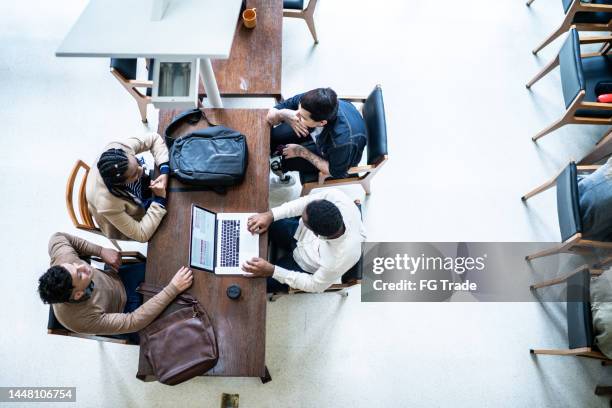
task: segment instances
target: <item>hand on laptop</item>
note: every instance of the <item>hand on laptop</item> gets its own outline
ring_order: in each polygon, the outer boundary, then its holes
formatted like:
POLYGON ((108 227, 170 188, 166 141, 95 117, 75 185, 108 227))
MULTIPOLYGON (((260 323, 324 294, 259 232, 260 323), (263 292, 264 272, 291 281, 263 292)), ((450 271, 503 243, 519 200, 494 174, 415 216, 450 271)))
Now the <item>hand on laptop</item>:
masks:
POLYGON ((274 271, 274 265, 265 260, 261 258, 256 257, 248 260, 242 265, 241 269, 246 272, 249 273, 248 277, 253 278, 269 277, 273 275, 274 271))
POLYGON ((170 282, 181 292, 185 291, 187 289, 192 285, 193 281, 193 274, 190 269, 183 266, 180 268, 170 282))
POLYGON ((271 224, 275 220, 271 211, 268 211, 264 213, 260 213, 250 216, 247 221, 247 227, 248 231, 254 234, 260 234, 266 232, 271 224))
POLYGON ((122 263, 121 254, 117 251, 113 249, 106 248, 102 248, 100 253, 100 257, 105 264, 109 266, 114 270, 117 271, 121 264, 122 263))

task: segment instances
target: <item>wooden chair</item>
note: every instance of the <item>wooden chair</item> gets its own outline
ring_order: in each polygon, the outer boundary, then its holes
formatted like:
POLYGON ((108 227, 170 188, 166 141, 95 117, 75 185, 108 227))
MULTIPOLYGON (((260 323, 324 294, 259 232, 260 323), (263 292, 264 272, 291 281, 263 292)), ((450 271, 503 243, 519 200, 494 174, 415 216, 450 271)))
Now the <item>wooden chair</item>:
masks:
MULTIPOLYGON (((612 31, 612 0, 595 0, 590 2, 586 2, 579 0, 562 0, 565 16, 560 26, 539 45, 532 51, 534 55, 572 27, 579 31, 612 31)), ((526 4, 529 7, 534 0, 528 0, 526 4)))
POLYGON ((564 44, 555 59, 547 65, 530 81, 525 85, 528 89, 539 80, 557 66, 560 66, 561 79, 566 110, 562 118, 532 137, 533 142, 566 124, 577 124, 608 125, 612 124, 612 103, 598 103, 595 89, 598 83, 607 81, 612 82, 612 66, 608 62, 608 55, 612 41, 612 36, 587 38, 580 40, 577 31, 572 28, 564 44), (580 54, 580 44, 597 44, 599 43, 605 44, 599 52, 580 54))
MULTIPOLYGON (((104 236, 101 230, 95 223, 89 210, 86 195, 86 183, 90 168, 88 165, 81 160, 77 160, 70 173, 66 187, 66 193, 65 197, 68 214, 74 226, 78 229, 104 236), (77 204, 79 216, 75 210, 73 196, 77 177, 82 169, 83 173, 78 190, 77 204)), ((122 250, 115 239, 109 239, 112 244, 120 251, 122 250)))
POLYGON ((367 98, 361 97, 341 97, 341 99, 351 102, 360 102, 363 104, 362 109, 362 114, 366 125, 367 141, 367 165, 352 167, 348 170, 348 176, 344 178, 322 178, 320 174, 312 173, 304 173, 300 172, 300 178, 302 186, 301 196, 307 195, 312 189, 317 188, 343 185, 360 184, 368 196, 371 192, 371 180, 388 159, 386 120, 381 86, 378 84, 367 98))
MULTIPOLYGON (((92 335, 77 333, 73 332, 62 325, 57 319, 54 313, 52 305, 49 306, 48 325, 47 330, 48 334, 67 336, 120 344, 134 344, 125 339, 118 336, 92 335)), ((146 257, 138 251, 125 251, 121 253, 122 260, 122 264, 126 265, 138 263, 146 262, 146 257)), ((99 262, 103 262, 99 257, 92 257, 88 259, 83 259, 88 261, 95 260, 99 262)))
POLYGON ((149 60, 148 65, 148 80, 139 80, 136 78, 137 70, 137 59, 112 58, 110 65, 110 72, 136 101, 140 112, 142 122, 147 124, 147 105, 151 103, 151 95, 153 84, 152 78, 153 72, 152 64, 154 60, 149 60), (136 88, 147 88, 144 95, 136 88))
MULTIPOLYGON (((343 297, 347 297, 348 293, 347 289, 361 283, 363 275, 363 253, 358 262, 341 277, 341 283, 334 284, 325 290, 325 292, 338 292, 343 297)), ((269 249, 269 258, 274 262, 284 255, 284 254, 270 242, 269 249)), ((304 291, 290 287, 287 293, 288 294, 306 293, 304 291)), ((269 301, 275 301, 278 297, 284 295, 281 293, 274 293, 269 296, 269 301)), ((358 208, 361 214, 362 214, 361 202, 359 200, 355 200, 355 204, 358 208)))
POLYGON ((563 283, 567 283, 567 307, 568 349, 530 349, 530 353, 536 355, 540 354, 570 356, 577 356, 593 358, 601 360, 607 364, 611 363, 612 361, 597 349, 595 342, 595 337, 591 312, 590 295, 590 284, 591 276, 599 276, 604 270, 590 268, 585 264, 565 276, 529 286, 532 291, 541 288, 563 283))
POLYGON ((304 0, 283 0, 283 17, 294 18, 298 18, 303 19, 306 23, 309 29, 314 40, 315 44, 318 44, 318 38, 316 32, 314 21, 314 14, 317 2, 317 0, 310 0, 307 7, 305 9, 303 8, 304 0))
POLYGON ((570 162, 559 174, 552 179, 521 197, 524 202, 531 197, 548 189, 555 185, 557 186, 557 207, 562 243, 558 246, 541 251, 526 257, 528 261, 536 258, 564 252, 580 252, 590 249, 599 249, 612 250, 612 242, 606 242, 584 239, 582 234, 583 230, 580 212, 577 177, 579 172, 591 172, 600 167, 596 165, 586 166, 576 166, 575 162, 570 162))

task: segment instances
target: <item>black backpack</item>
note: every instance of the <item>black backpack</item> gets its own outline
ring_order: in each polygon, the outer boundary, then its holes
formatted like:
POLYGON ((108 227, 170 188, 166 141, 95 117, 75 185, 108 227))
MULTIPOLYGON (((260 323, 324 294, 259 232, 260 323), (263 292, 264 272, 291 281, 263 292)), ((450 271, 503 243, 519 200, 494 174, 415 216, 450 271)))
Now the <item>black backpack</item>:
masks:
POLYGON ((183 123, 197 124, 202 118, 209 121, 200 109, 194 109, 177 115, 168 126, 165 133, 165 140, 170 149, 170 163, 171 174, 180 181, 185 184, 213 189, 222 191, 226 187, 238 184, 243 180, 247 165, 247 146, 245 136, 239 132, 225 127, 211 124, 208 128, 200 129, 176 139, 172 138, 172 133, 183 123))

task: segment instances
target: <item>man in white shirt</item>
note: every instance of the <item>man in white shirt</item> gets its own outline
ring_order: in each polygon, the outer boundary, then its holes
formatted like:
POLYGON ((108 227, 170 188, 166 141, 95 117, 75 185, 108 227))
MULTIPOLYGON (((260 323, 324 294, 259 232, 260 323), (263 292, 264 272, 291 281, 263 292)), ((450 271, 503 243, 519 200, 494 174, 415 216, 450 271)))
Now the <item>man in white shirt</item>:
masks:
POLYGON ((353 201, 341 191, 333 188, 326 188, 322 192, 306 196, 286 203, 267 212, 251 216, 248 221, 248 228, 253 233, 262 233, 270 229, 270 240, 279 247, 290 252, 274 265, 260 258, 253 258, 241 267, 246 272, 251 273, 253 278, 264 277, 268 278, 268 292, 287 291, 287 286, 307 292, 322 292, 333 284, 340 282, 342 275, 357 263, 361 255, 361 244, 366 237, 359 210, 353 201))

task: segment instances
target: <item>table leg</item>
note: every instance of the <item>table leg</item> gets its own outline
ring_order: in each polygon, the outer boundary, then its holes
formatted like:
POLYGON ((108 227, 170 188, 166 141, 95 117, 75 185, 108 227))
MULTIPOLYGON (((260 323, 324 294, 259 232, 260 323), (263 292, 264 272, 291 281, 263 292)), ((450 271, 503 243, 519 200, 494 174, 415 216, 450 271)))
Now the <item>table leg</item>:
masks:
POLYGON ((262 377, 260 377, 262 383, 265 384, 271 381, 272 379, 268 369, 266 365, 265 367, 265 375, 262 377))
POLYGON ((207 96, 210 100, 212 107, 219 108, 223 107, 218 87, 212 66, 210 58, 201 58, 199 66, 200 66, 200 74, 202 78, 207 96))

